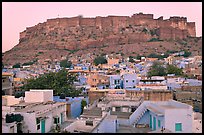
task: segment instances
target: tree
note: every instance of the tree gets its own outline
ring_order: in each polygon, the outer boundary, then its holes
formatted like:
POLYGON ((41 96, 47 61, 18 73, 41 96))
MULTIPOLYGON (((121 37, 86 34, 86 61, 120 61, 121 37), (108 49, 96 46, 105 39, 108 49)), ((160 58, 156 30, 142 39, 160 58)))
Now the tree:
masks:
POLYGON ((138 55, 137 54, 136 59, 141 60, 141 57, 145 57, 143 56, 138 55))
POLYGON ((27 80, 27 84, 26 84, 21 88, 22 90, 39 89, 53 89, 54 96, 55 95, 61 96, 59 95, 62 93, 63 93, 67 96, 71 96, 73 97, 77 96, 82 92, 79 90, 75 90, 77 89, 73 86, 74 82, 75 81, 77 80, 77 76, 69 73, 64 69, 56 73, 51 72, 51 73, 46 74, 42 75, 39 77, 35 79, 31 79, 27 80))
POLYGON ((116 70, 116 73, 119 74, 120 74, 120 70, 116 70))
POLYGON ((147 56, 150 58, 158 58, 160 56, 156 55, 158 54, 152 53, 151 54, 147 56))
POLYGON ((129 62, 134 63, 135 62, 133 58, 133 56, 129 56, 129 62))
POLYGON ((60 62, 60 66, 66 68, 70 68, 72 64, 72 62, 67 60, 63 60, 60 62))
POLYGON ((22 96, 22 93, 20 91, 16 91, 18 92, 15 92, 14 96, 16 97, 14 98, 18 98, 22 96))
POLYGON ((99 56, 94 59, 94 63, 97 67, 99 64, 106 64, 107 62, 107 61, 103 56, 99 56))
POLYGON ((13 68, 20 68, 20 63, 15 63, 17 64, 13 65, 13 68))
POLYGON ((29 62, 23 63, 22 66, 33 65, 35 63, 31 61, 29 62))
POLYGON ((81 104, 81 114, 83 114, 83 110, 84 108, 87 104, 87 102, 86 101, 82 99, 81 104))
POLYGON ((169 74, 182 75, 183 74, 182 69, 179 68, 173 65, 168 65, 167 68, 167 74, 169 74))
POLYGON ((60 99, 65 99, 65 96, 67 96, 63 93, 60 94, 60 99))
POLYGON ((191 52, 185 51, 184 50, 184 55, 182 56, 187 57, 189 57, 191 54, 191 52))
POLYGON ((155 61, 151 67, 147 74, 148 74, 149 77, 154 76, 164 76, 168 73, 166 73, 166 69, 164 68, 160 62, 155 61))

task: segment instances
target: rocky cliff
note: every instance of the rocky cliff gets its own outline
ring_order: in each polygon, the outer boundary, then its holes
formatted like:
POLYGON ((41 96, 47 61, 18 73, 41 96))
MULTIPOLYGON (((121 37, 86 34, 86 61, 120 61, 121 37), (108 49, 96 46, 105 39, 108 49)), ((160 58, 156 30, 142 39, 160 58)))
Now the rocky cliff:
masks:
POLYGON ((62 18, 48 19, 45 23, 40 23, 32 27, 26 28, 26 30, 20 33, 19 44, 9 51, 4 54, 3 58, 3 62, 9 64, 13 64, 17 62, 21 63, 30 60, 34 59, 41 54, 51 53, 52 55, 49 57, 57 58, 67 54, 67 51, 85 50, 89 48, 102 47, 117 45, 131 44, 148 41, 152 39, 168 40, 170 39, 175 40, 180 39, 184 39, 188 37, 196 37, 195 22, 187 22, 187 18, 183 17, 171 17, 165 20, 161 16, 157 19, 153 19, 153 14, 148 14, 138 13, 140 14, 135 14, 130 17, 128 16, 110 16, 106 17, 84 18, 80 16, 69 18, 62 18))

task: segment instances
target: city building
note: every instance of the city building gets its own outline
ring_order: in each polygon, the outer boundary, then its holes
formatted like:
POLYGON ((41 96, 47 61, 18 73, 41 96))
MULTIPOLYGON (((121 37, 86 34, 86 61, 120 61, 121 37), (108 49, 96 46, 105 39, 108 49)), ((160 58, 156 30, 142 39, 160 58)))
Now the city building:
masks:
POLYGON ((13 74, 6 72, 2 72, 2 94, 5 95, 13 95, 14 93, 14 85, 13 74))

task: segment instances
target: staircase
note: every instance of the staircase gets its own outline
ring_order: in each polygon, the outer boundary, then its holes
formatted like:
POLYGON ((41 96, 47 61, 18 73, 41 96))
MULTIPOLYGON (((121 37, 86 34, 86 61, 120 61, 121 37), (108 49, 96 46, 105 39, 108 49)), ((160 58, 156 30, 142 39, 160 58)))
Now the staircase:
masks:
POLYGON ((135 121, 132 125, 135 127, 135 126, 145 113, 147 110, 147 109, 148 108, 144 107, 143 111, 142 111, 138 117, 137 117, 135 121))
POLYGON ((140 120, 147 110, 147 109, 146 105, 149 104, 149 101, 145 101, 137 108, 138 109, 134 111, 136 112, 132 113, 132 114, 129 118, 130 125, 136 125, 138 122, 140 120))

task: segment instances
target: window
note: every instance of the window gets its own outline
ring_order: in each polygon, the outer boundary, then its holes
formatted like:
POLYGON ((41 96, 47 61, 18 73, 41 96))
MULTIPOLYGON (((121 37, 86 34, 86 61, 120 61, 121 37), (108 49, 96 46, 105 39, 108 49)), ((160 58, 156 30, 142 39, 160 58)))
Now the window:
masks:
POLYGON ((36 118, 37 130, 41 129, 40 128, 40 119, 38 118, 36 118))
POLYGON ((37 130, 41 129, 40 128, 40 124, 37 125, 37 130))
POLYGON ((132 80, 133 84, 135 81, 136 80, 132 80))
POLYGON ((54 120, 54 124, 58 124, 59 122, 59 117, 55 117, 54 120))
POLYGON ((126 84, 128 81, 129 80, 126 80, 126 84))
POLYGON ((160 128, 161 127, 161 123, 159 119, 158 121, 158 127, 160 128))
POLYGON ((93 121, 86 121, 86 125, 93 126, 93 121))
POLYGON ((175 123, 175 131, 182 131, 182 123, 175 123))

